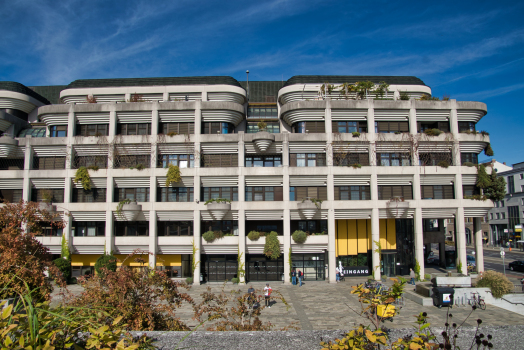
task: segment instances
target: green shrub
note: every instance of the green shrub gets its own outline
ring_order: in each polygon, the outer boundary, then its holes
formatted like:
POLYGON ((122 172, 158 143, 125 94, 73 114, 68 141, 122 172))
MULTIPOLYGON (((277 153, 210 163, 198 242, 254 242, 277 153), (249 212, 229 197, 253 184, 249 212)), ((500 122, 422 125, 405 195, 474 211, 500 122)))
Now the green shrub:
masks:
POLYGON ((494 156, 494 153, 492 148, 489 142, 484 150, 485 155, 490 157, 494 156))
POLYGON ((307 241, 307 235, 304 231, 298 230, 296 230, 292 235, 292 237, 295 242, 296 243, 301 244, 307 241))
POLYGON ((359 137, 360 136, 360 132, 352 132, 352 136, 355 137, 359 137))
POLYGON ((362 166, 361 164, 356 163, 351 165, 354 169, 359 168, 363 167, 362 166))
POLYGON ((474 165, 473 163, 469 162, 465 162, 461 165, 469 167, 473 167, 474 165))
POLYGON ((449 163, 446 161, 441 161, 436 165, 444 168, 448 168, 449 167, 449 163))
POLYGON ((434 128, 436 129, 427 129, 423 132, 427 135, 430 136, 438 136, 443 133, 442 132, 441 130, 434 128))
POLYGON ((477 282, 476 287, 489 287, 492 293, 495 298, 501 298, 505 294, 512 292, 514 288, 514 286, 504 274, 494 271, 489 271, 483 272, 483 277, 477 282))
POLYGON ((187 279, 186 277, 186 283, 188 284, 192 284, 193 282, 193 278, 192 277, 188 277, 187 279))
POLYGON ((71 276, 71 262, 68 260, 63 258, 59 258, 53 261, 53 262, 55 266, 59 269, 62 274, 62 278, 67 281, 71 276))
POLYGON ((253 231, 255 230, 252 231, 248 233, 248 237, 251 241, 255 241, 259 239, 260 235, 261 234, 257 231, 253 231))
POLYGON ((240 280, 238 279, 240 278, 232 278, 231 281, 233 284, 238 284, 240 280))
POLYGON ((97 274, 101 274, 102 272, 102 268, 106 268, 110 271, 116 271, 117 266, 116 259, 117 258, 110 254, 105 254, 100 256, 97 260, 95 264, 95 270, 97 274))
POLYGON ((409 94, 406 92, 400 92, 400 96, 399 94, 400 100, 409 100, 410 98, 409 94))
POLYGON ((87 191, 91 190, 91 181, 90 176, 86 167, 82 166, 76 170, 74 182, 76 183, 80 182, 82 187, 85 191, 87 191))
POLYGON ((211 231, 206 231, 202 236, 203 239, 208 242, 212 242, 216 239, 215 234, 215 232, 211 231))
POLYGON ((272 231, 268 235, 264 236, 266 237, 264 249, 264 255, 265 255, 273 260, 275 260, 279 258, 281 254, 280 249, 280 245, 277 232, 272 231))
POLYGON ((425 274, 424 276, 425 280, 431 280, 431 274, 425 274))

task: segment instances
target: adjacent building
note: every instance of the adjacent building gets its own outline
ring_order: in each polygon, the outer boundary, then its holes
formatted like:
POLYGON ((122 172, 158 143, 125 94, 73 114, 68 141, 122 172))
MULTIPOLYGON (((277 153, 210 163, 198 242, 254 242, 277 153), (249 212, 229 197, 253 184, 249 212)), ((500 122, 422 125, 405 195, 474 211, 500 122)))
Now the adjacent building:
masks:
POLYGON ((444 248, 446 219, 456 222, 457 255, 440 256, 449 268, 460 262, 466 267, 465 218, 473 218, 473 234, 477 249, 477 266, 483 270, 481 220, 493 206, 491 202, 463 198, 478 192, 475 186, 478 155, 489 144, 489 136, 476 132, 476 123, 488 113, 484 102, 423 100, 432 90, 416 77, 388 76, 295 76, 284 82, 270 81, 240 82, 230 77, 192 77, 77 80, 66 86, 27 87, 15 82, 0 82, 0 128, 5 134, 0 139, 0 194, 7 201, 51 200, 57 211, 65 214, 66 227, 61 233, 49 228, 40 239, 54 254, 60 254, 61 236, 66 235, 71 250, 74 276, 90 271, 99 255, 107 251, 122 257, 138 249, 154 253, 145 258, 147 265, 168 271, 172 277, 194 277, 195 281, 223 281, 237 276, 239 263, 243 264, 247 281, 282 281, 292 267, 303 270, 307 280, 335 280, 335 266, 343 265, 346 275, 384 275, 407 274, 418 260, 424 273, 424 247, 437 242, 444 248), (276 231, 282 256, 274 261, 263 254, 265 235, 276 231), (73 181, 78 168, 88 166, 92 188, 89 192, 73 181), (181 181, 165 186, 168 165, 177 165, 181 171, 181 181), (379 90, 354 92, 351 83, 371 80, 379 90), (291 235, 298 229, 309 234, 305 243, 295 243, 291 235), (222 237, 208 243, 201 236, 210 230, 222 237), (251 230, 263 236, 253 241, 247 237, 251 230), (192 273, 192 260, 200 263, 192 273), (228 201, 206 203, 220 198, 228 201))

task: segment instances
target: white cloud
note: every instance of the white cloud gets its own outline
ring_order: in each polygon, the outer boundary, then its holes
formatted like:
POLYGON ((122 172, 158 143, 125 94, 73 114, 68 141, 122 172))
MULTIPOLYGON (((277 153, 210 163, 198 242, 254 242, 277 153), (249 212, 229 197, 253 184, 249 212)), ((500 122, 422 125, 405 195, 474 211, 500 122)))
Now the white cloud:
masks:
POLYGON ((481 91, 473 93, 469 93, 457 94, 454 98, 465 100, 472 100, 479 101, 503 95, 519 90, 524 89, 524 83, 519 83, 521 84, 516 84, 508 86, 499 87, 499 88, 481 91))

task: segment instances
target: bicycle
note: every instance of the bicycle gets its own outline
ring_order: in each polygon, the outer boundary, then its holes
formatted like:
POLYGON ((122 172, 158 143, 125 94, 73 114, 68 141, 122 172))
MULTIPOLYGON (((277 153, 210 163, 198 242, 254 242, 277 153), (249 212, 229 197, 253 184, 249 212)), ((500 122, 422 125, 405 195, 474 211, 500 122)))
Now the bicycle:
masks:
POLYGON ((484 299, 481 298, 480 293, 475 292, 471 292, 472 295, 473 293, 473 297, 471 301, 472 302, 472 306, 477 306, 475 307, 482 309, 480 310, 484 310, 486 309, 486 305, 484 299))

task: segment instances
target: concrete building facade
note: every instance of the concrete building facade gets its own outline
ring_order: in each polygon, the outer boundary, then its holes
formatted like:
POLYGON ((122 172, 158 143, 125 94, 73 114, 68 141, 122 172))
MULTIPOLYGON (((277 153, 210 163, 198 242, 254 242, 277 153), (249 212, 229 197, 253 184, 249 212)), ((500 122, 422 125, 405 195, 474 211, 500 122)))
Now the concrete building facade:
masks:
POLYGON ((62 233, 49 229, 39 239, 55 254, 60 254, 61 236, 65 235, 71 248, 74 274, 79 275, 89 271, 100 254, 111 251, 121 258, 138 249, 149 252, 145 262, 178 278, 193 277, 195 281, 223 281, 237 276, 239 263, 244 266, 246 280, 287 280, 291 267, 305 271, 306 279, 335 281, 335 267, 342 265, 347 275, 405 275, 415 263, 425 261, 424 244, 445 243, 444 220, 453 219, 456 223, 457 250, 452 263, 466 265, 465 217, 473 217, 478 269, 483 270, 481 221, 493 204, 463 197, 475 192, 477 155, 489 144, 489 136, 477 133, 474 126, 487 112, 486 104, 478 102, 420 100, 422 96, 431 96, 431 89, 416 77, 330 76, 295 76, 285 82, 239 82, 229 77, 195 77, 77 80, 64 87, 26 87, 18 83, 0 82, 0 129, 6 134, 0 138, 0 191, 6 201, 50 199, 67 223, 62 233), (264 256, 264 236, 276 231, 282 254, 275 261, 264 256), (386 91, 354 93, 347 86, 358 81, 387 82, 386 91), (88 167, 93 189, 86 191, 74 179, 78 167, 88 167), (166 187, 168 165, 179 166, 182 180, 166 187), (296 243, 291 235, 298 230, 308 233, 305 243, 296 243), (210 230, 223 237, 208 242, 201 237, 210 230), (247 237, 251 230, 263 236, 253 241, 247 237), (217 198, 229 200, 221 203, 205 203, 217 198), (193 274, 192 260, 199 263, 193 274))

